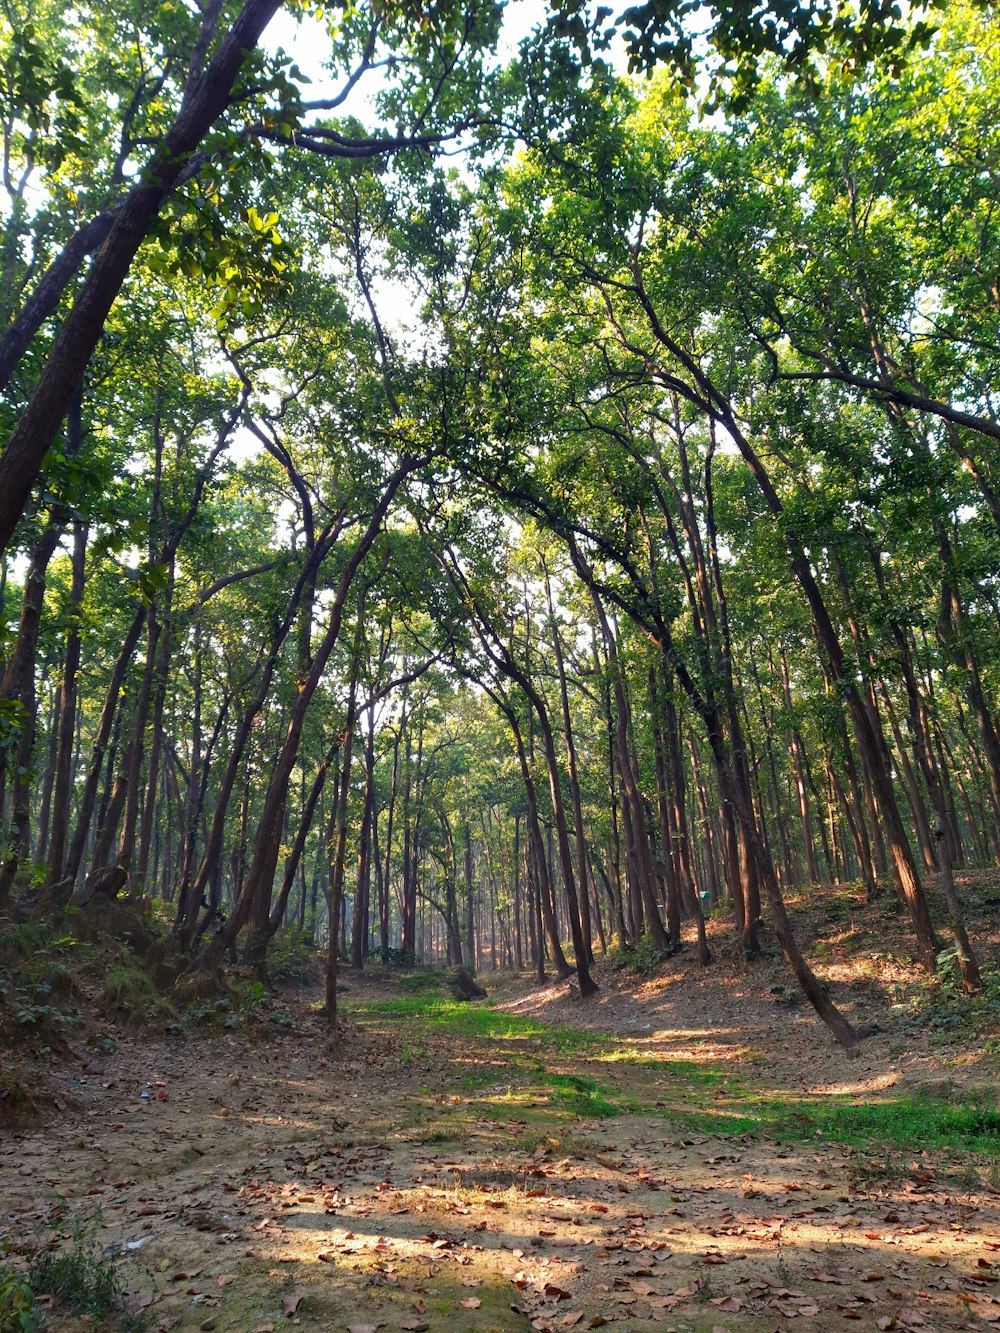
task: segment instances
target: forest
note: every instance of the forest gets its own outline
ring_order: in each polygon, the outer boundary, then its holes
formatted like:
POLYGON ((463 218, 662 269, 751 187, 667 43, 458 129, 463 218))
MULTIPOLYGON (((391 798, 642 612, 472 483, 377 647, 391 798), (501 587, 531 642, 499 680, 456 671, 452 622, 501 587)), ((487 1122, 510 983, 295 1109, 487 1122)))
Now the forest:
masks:
POLYGON ((630 7, 518 0, 80 0, 0 0, 0 1329, 343 1328, 553 1329, 618 1321, 718 1333, 858 1319, 882 1329, 988 1328, 1000 1313, 1000 803, 1000 17, 988 1, 644 0, 630 7), (749 1202, 781 1180, 839 1218, 779 1223, 749 1202), (732 1268, 728 1281, 659 1281, 676 1250, 732 1268), (210 1269, 202 1232, 243 1255, 240 1273, 210 1269))

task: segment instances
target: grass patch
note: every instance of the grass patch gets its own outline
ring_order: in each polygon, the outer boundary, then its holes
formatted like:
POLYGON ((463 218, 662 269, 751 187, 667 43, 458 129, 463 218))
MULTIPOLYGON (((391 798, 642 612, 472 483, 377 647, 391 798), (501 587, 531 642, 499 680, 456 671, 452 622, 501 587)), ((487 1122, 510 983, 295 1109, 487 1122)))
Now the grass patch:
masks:
POLYGON ((551 1102, 568 1113, 583 1118, 603 1119, 616 1117, 622 1114, 624 1108, 611 1099, 613 1093, 588 1076, 575 1074, 545 1074, 544 1079, 550 1088, 549 1097, 551 1102))
POLYGON ((354 1007, 356 1017, 410 1021, 422 1030, 505 1046, 503 1068, 492 1062, 464 1069, 457 1085, 467 1093, 481 1092, 480 1107, 488 1119, 518 1118, 555 1125, 569 1116, 599 1120, 626 1114, 648 1115, 669 1121, 678 1131, 730 1136, 752 1134, 780 1141, 806 1140, 817 1136, 852 1147, 893 1148, 914 1154, 926 1150, 977 1154, 1000 1161, 1000 1110, 990 1097, 951 1099, 923 1094, 858 1103, 845 1097, 820 1100, 771 1099, 734 1082, 731 1074, 715 1063, 650 1056, 611 1037, 507 1013, 485 1004, 473 1005, 422 994, 354 1007), (623 1093, 584 1073, 549 1071, 543 1059, 550 1056, 634 1067, 623 1093))
POLYGON ((443 993, 448 978, 438 969, 428 968, 412 971, 401 975, 398 979, 398 983, 401 989, 413 996, 426 996, 443 993))
POLYGON ((916 1151, 923 1149, 943 1149, 992 1155, 1000 1153, 1000 1109, 980 1101, 951 1102, 926 1097, 894 1099, 860 1104, 835 1105, 818 1108, 812 1120, 825 1136, 840 1142, 859 1146, 872 1142, 895 1145, 916 1151))
POLYGON ((585 1054, 610 1048, 617 1044, 611 1038, 561 1025, 555 1025, 506 1013, 484 1004, 473 1004, 422 995, 414 995, 350 1007, 353 1017, 409 1019, 419 1022, 422 1028, 461 1037, 502 1042, 522 1042, 540 1047, 557 1049, 564 1053, 585 1054))
POLYGON ((133 1314, 127 1309, 125 1287, 115 1259, 104 1253, 91 1233, 83 1229, 77 1229, 69 1248, 57 1251, 47 1250, 36 1256, 28 1271, 27 1286, 36 1295, 45 1294, 52 1297, 61 1309, 93 1321, 104 1321, 98 1326, 117 1329, 124 1333, 140 1333, 147 1325, 142 1314, 133 1314))
POLYGON ((856 1103, 841 1098, 828 1101, 774 1101, 745 1105, 741 1097, 718 1107, 678 1106, 645 1109, 646 1113, 660 1115, 680 1128, 702 1133, 731 1136, 751 1133, 783 1141, 808 1140, 817 1136, 857 1148, 892 1147, 913 1153, 929 1150, 1000 1157, 1000 1109, 984 1100, 971 1099, 955 1102, 928 1096, 915 1096, 856 1103))

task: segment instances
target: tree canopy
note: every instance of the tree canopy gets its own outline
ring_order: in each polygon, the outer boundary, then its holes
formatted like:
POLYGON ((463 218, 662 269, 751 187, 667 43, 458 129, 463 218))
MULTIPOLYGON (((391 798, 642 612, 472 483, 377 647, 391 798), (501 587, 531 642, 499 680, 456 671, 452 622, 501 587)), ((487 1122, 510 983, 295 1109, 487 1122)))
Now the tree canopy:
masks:
POLYGON ((984 984, 954 870, 1000 861, 998 348, 1000 49, 995 11, 985 3, 725 4, 656 0, 615 11, 560 0, 511 51, 501 3, 286 4, 321 38, 322 87, 265 38, 280 0, 80 4, 71 25, 53 0, 6 0, 0 8, 0 125, 4 154, 0 295, 0 597, 0 912, 62 911, 66 905, 140 901, 169 920, 179 986, 239 955, 263 973, 277 932, 297 929, 328 946, 327 1014, 335 1019, 338 964, 423 956, 468 966, 549 969, 593 994, 595 954, 647 948, 664 958, 687 941, 711 964, 705 916, 725 911, 747 959, 776 946, 822 1020, 845 1046, 860 1039, 801 950, 785 900, 818 883, 855 883, 898 904, 928 971, 955 964, 970 995, 984 984))

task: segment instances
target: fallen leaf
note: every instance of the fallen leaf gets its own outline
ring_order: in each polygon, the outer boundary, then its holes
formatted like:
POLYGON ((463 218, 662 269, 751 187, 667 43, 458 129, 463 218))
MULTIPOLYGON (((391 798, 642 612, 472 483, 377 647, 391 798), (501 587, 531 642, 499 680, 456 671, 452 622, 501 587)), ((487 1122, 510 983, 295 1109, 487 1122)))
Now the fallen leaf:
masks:
POLYGON ((284 1297, 282 1301, 282 1311, 285 1317, 290 1318, 295 1314, 303 1297, 302 1293, 293 1293, 284 1297))
POLYGON ((737 1313, 742 1307, 742 1301, 731 1295, 720 1298, 711 1298, 711 1303, 715 1305, 720 1309, 729 1313, 737 1313))
POLYGON ((543 1293, 546 1297, 553 1298, 558 1301, 570 1299, 570 1292, 551 1282, 546 1282, 543 1288, 543 1293))
POLYGON ((472 1297, 461 1299, 460 1303, 462 1307, 469 1309, 478 1309, 481 1305, 481 1301, 479 1298, 472 1297))

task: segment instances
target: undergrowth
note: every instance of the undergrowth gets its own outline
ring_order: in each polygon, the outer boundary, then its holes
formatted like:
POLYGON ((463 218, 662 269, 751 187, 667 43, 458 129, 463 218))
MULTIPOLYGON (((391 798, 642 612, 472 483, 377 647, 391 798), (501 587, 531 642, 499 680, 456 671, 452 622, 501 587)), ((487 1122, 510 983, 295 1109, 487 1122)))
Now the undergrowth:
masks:
POLYGON ((899 1025, 905 1031, 927 1031, 934 1043, 977 1040, 983 1041, 987 1053, 1000 1063, 1000 970, 983 970, 983 992, 970 996, 964 992, 955 963, 955 950, 948 950, 939 957, 937 974, 932 980, 898 996, 893 1011, 899 1025))
POLYGON ((625 942, 614 945, 608 950, 606 961, 612 970, 630 975, 650 975, 656 970, 665 956, 655 945, 650 936, 644 934, 636 944, 625 942))
POLYGON ((0 1333, 34 1333, 40 1326, 34 1293, 20 1272, 11 1266, 3 1264, 0 1268, 0 1333))
POLYGON ((78 1226, 68 1247, 57 1250, 45 1249, 36 1254, 26 1272, 8 1264, 0 1266, 0 1333, 35 1333, 46 1325, 39 1298, 47 1297, 59 1311, 78 1317, 81 1323, 124 1333, 141 1333, 147 1326, 145 1317, 128 1309, 125 1286, 116 1259, 102 1250, 91 1230, 78 1226))

